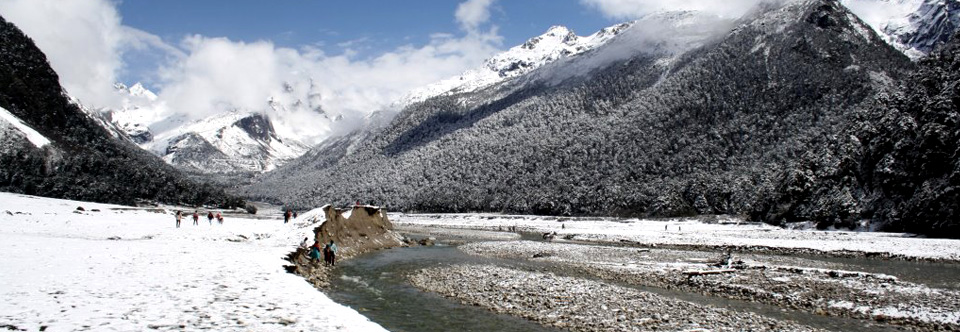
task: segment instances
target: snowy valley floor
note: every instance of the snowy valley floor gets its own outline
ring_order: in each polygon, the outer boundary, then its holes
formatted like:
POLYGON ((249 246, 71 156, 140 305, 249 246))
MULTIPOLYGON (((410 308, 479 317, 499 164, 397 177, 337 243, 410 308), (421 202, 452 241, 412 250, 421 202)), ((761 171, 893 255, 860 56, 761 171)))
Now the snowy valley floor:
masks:
POLYGON ((408 277, 418 287, 465 303, 538 321, 545 325, 580 331, 671 330, 818 330, 960 330, 960 263, 960 241, 919 238, 903 234, 800 230, 787 230, 760 224, 706 223, 695 221, 660 221, 593 218, 564 218, 473 214, 451 215, 395 215, 390 217, 402 232, 446 239, 467 254, 521 264, 527 268, 498 264, 459 265, 423 268, 408 277), (725 305, 745 302, 761 304, 798 313, 787 318, 762 317, 753 313, 728 310, 725 305), (537 233, 557 232, 554 242, 524 240, 504 235, 490 235, 490 231, 537 233), (709 303, 690 304, 675 297, 704 296, 709 303), (723 267, 711 266, 724 258, 729 251, 731 258, 723 267))
POLYGON ((316 219, 304 214, 296 222, 284 225, 281 220, 242 219, 237 215, 226 215, 224 224, 209 224, 204 214, 196 227, 188 216, 177 229, 171 207, 152 210, 0 193, 0 315, 0 329, 61 331, 96 330, 136 331, 141 330, 348 331, 379 331, 383 329, 355 311, 334 302, 299 277, 284 271, 284 258, 303 237, 308 236, 316 219))
MULTIPOLYGON (((524 318, 550 328, 579 331, 713 330, 726 331, 751 330, 960 330, 960 241, 922 238, 901 234, 792 230, 721 219, 717 222, 628 220, 608 218, 566 218, 488 214, 390 214, 398 230, 413 237, 433 237, 473 260, 460 259, 412 268, 405 282, 467 305, 524 318), (747 308, 741 303, 756 303, 773 309, 773 313, 747 308), (537 234, 557 232, 553 242, 536 240, 537 234), (728 253, 732 256, 724 267, 710 266, 728 253), (800 314, 777 314, 783 310, 800 314)), ((336 303, 302 278, 284 271, 284 257, 324 219, 318 212, 307 212, 286 226, 280 219, 249 219, 240 214, 227 214, 224 225, 209 224, 204 215, 196 227, 187 216, 179 229, 174 226, 173 208, 145 209, 0 193, 0 317, 0 328, 27 330, 130 330, 379 331, 385 329, 350 308, 336 303)), ((391 249, 393 255, 408 255, 412 249, 391 249)))

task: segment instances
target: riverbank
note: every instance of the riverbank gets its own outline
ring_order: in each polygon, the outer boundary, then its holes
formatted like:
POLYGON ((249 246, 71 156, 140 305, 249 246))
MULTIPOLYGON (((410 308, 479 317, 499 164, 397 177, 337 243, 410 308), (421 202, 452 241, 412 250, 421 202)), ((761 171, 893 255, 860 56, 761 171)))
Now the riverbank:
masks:
MULTIPOLYGON (((459 250, 474 256, 543 266, 547 275, 552 271, 576 278, 561 281, 569 287, 593 287, 596 282, 639 288, 662 289, 669 293, 694 294, 734 301, 754 302, 818 317, 837 317, 859 330, 902 329, 925 331, 960 331, 960 266, 957 262, 960 241, 912 237, 908 234, 868 233, 779 229, 766 225, 729 222, 711 224, 694 221, 653 221, 482 215, 403 215, 392 218, 398 227, 428 234, 456 234, 451 243, 459 244, 473 232, 496 241, 474 240, 459 246, 459 250), (556 233, 554 242, 516 240, 510 231, 537 233, 556 233), (502 231, 502 235, 491 236, 489 232, 502 231)), ((568 303, 551 296, 566 292, 547 283, 531 283, 526 272, 509 271, 487 272, 504 266, 468 265, 425 269, 411 274, 409 278, 418 287, 470 304, 523 317, 552 326, 567 324, 573 312, 561 319, 547 309, 567 310, 568 303), (536 299, 531 303, 511 304, 511 308, 497 307, 497 291, 506 303, 520 300, 510 298, 515 290, 527 290, 524 296, 536 299), (491 278, 500 280, 496 287, 484 283, 491 278)), ((624 329, 608 313, 572 309, 595 331, 612 331, 624 329)), ((651 322, 651 317, 663 314, 638 303, 630 326, 647 328, 684 329, 691 328, 651 322)), ((597 306, 618 307, 622 299, 609 296, 594 298, 597 306)), ((722 315, 713 315, 703 323, 718 329, 728 328, 722 315)), ((555 276, 536 275, 556 283, 555 276)), ((754 329, 749 323, 732 329, 754 329)))
POLYGON ((463 245, 460 249, 470 254, 512 260, 526 260, 555 265, 580 274, 615 282, 768 304, 783 308, 820 315, 848 317, 932 331, 960 330, 960 290, 935 288, 902 279, 893 275, 860 271, 854 266, 803 258, 733 253, 727 264, 723 253, 662 249, 640 249, 565 243, 552 243, 525 241, 503 242, 482 242, 463 245))
POLYGON ((398 227, 427 227, 449 229, 466 229, 539 233, 557 232, 557 238, 588 243, 598 243, 650 248, 668 248, 684 250, 729 249, 739 252, 822 256, 872 259, 960 263, 960 240, 923 238, 912 234, 902 233, 859 232, 839 230, 821 231, 810 229, 787 229, 760 223, 751 223, 727 217, 712 217, 700 219, 681 219, 659 220, 605 218, 577 218, 488 214, 394 214, 390 217, 398 227))

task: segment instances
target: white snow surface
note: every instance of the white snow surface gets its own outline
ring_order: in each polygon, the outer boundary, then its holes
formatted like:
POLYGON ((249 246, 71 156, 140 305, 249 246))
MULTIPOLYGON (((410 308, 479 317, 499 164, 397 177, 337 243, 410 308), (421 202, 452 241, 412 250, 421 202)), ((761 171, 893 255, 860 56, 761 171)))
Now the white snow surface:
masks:
POLYGON ((714 224, 695 220, 655 220, 600 218, 563 218, 540 216, 517 216, 493 214, 409 214, 391 213, 389 218, 396 225, 411 225, 479 229, 508 229, 515 228, 519 231, 536 232, 558 232, 558 238, 573 234, 576 239, 610 242, 633 241, 646 244, 665 245, 754 246, 777 248, 812 249, 823 251, 852 251, 868 253, 887 253, 908 258, 960 261, 960 240, 921 238, 911 234, 870 232, 802 230, 791 230, 760 223, 744 222, 732 218, 722 219, 714 224))
POLYGON ((0 280, 0 324, 28 330, 66 331, 83 329, 125 331, 159 329, 193 330, 312 331, 380 331, 384 329, 351 309, 336 303, 296 275, 284 272, 284 258, 315 225, 300 219, 288 224, 278 220, 254 220, 225 216, 224 225, 208 224, 202 209, 200 225, 194 226, 189 216, 184 217, 181 228, 175 228, 174 209, 166 208, 159 212, 113 205, 44 198, 7 193, 0 193, 0 280), (79 205, 87 211, 74 213, 79 205))
MULTIPOLYGON (((289 125, 275 118, 270 119, 278 139, 262 141, 232 124, 245 117, 258 113, 267 113, 267 108, 272 108, 271 114, 283 115, 309 107, 321 112, 315 101, 305 103, 299 100, 290 101, 288 96, 283 96, 264 102, 264 111, 234 109, 213 114, 198 120, 192 120, 187 115, 173 112, 152 92, 139 83, 129 87, 119 83, 114 86, 123 99, 123 108, 116 110, 102 110, 110 115, 113 125, 132 137, 146 133, 153 135, 153 140, 140 144, 141 147, 163 158, 167 163, 174 164, 175 157, 167 153, 169 148, 184 148, 172 139, 188 133, 197 134, 228 158, 201 165, 187 165, 206 172, 269 171, 305 153, 309 149, 297 138, 305 135, 302 133, 295 133, 289 125)), ((317 123, 309 128, 316 132, 330 132, 331 123, 317 123)))
POLYGON ((437 96, 449 93, 459 93, 475 91, 502 81, 528 73, 536 69, 560 59, 574 56, 594 49, 605 44, 622 32, 630 27, 633 23, 621 23, 601 30, 589 36, 579 36, 564 26, 554 26, 548 29, 544 34, 530 39, 522 45, 515 46, 486 60, 483 66, 468 70, 461 74, 424 87, 417 88, 413 90, 394 104, 394 108, 399 108, 437 96))
POLYGON ((38 148, 40 148, 52 142, 44 136, 26 124, 13 114, 0 106, 0 120, 7 122, 23 134, 32 144, 38 148))
POLYGON ((923 5, 928 2, 934 3, 941 0, 841 0, 841 2, 873 29, 882 39, 895 48, 899 50, 912 59, 917 59, 926 55, 924 52, 901 42, 901 36, 915 34, 922 28, 918 22, 933 23, 934 18, 925 16, 930 14, 921 11, 923 5))
POLYGON ((265 142, 250 136, 247 132, 233 124, 242 119, 251 115, 253 113, 233 112, 215 115, 203 120, 197 121, 157 135, 152 142, 144 143, 144 147, 158 155, 163 156, 165 161, 170 162, 173 158, 172 154, 167 154, 165 150, 176 145, 172 140, 186 133, 192 133, 197 134, 227 156, 233 159, 232 164, 243 165, 246 161, 251 163, 248 170, 255 171, 267 171, 272 169, 288 160, 292 160, 307 151, 307 147, 296 142, 287 143, 274 139, 265 142), (252 161, 260 161, 266 166, 261 169, 260 164, 252 161))

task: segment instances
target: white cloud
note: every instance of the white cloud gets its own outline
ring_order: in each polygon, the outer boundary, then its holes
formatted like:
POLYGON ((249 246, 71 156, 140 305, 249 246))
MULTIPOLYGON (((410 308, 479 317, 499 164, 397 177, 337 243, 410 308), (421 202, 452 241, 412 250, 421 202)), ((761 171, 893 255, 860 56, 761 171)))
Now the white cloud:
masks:
POLYGON ((120 56, 120 42, 126 38, 127 31, 119 24, 120 18, 112 4, 105 1, 61 1, 10 0, 0 2, 0 12, 9 21, 16 25, 35 41, 38 47, 45 52, 49 62, 59 75, 61 82, 70 94, 81 99, 84 103, 93 103, 103 105, 114 105, 117 101, 115 94, 105 93, 110 91, 122 64, 120 56))
POLYGON ((279 126, 311 141, 322 138, 327 134, 352 129, 363 116, 387 106, 411 89, 454 75, 479 64, 497 50, 486 37, 469 36, 462 38, 437 37, 425 46, 407 45, 370 59, 356 60, 347 55, 329 56, 316 48, 294 49, 277 47, 269 42, 244 43, 221 38, 191 36, 183 42, 187 57, 160 70, 160 98, 170 112, 182 114, 192 119, 198 119, 232 109, 255 110, 266 110, 279 126), (308 101, 315 92, 320 95, 320 105, 330 116, 341 115, 348 121, 337 124, 339 128, 326 128, 321 115, 306 109, 276 112, 269 108, 267 103, 271 98, 285 105, 308 101), (284 91, 287 83, 293 91, 284 91))
POLYGON ((461 24, 461 27, 468 32, 474 32, 478 30, 480 25, 489 21, 490 15, 490 7, 495 0, 467 0, 467 1, 460 3, 457 8, 455 14, 456 21, 461 24))
POLYGON ((348 130, 367 114, 385 107, 411 89, 454 75, 481 64, 483 60, 498 51, 501 40, 494 25, 485 31, 479 27, 489 20, 489 8, 494 0, 469 0, 460 5, 454 15, 466 33, 460 37, 447 33, 434 33, 427 45, 406 45, 370 58, 354 59, 348 49, 343 55, 328 55, 311 45, 296 49, 278 47, 269 41, 247 43, 223 38, 196 35, 186 37, 177 45, 169 45, 155 35, 123 25, 114 3, 107 0, 5 0, 0 3, 0 13, 27 33, 46 54, 68 92, 90 107, 117 107, 121 103, 112 87, 124 69, 124 52, 141 53, 145 50, 163 55, 153 82, 159 89, 158 109, 164 114, 188 120, 200 119, 219 112, 236 109, 265 112, 281 127, 311 142, 321 139, 329 133, 348 130), (290 102, 316 100, 329 115, 341 115, 346 121, 338 123, 336 128, 326 128, 321 114, 304 110, 275 110, 268 105, 270 99, 290 102), (285 84, 294 88, 292 93, 285 91, 285 84))
POLYGON ((729 18, 735 18, 741 16, 762 0, 727 0, 723 1, 711 0, 688 0, 684 1, 670 0, 579 0, 582 4, 596 9, 609 18, 619 20, 630 20, 637 19, 652 13, 667 11, 675 11, 694 10, 729 18))

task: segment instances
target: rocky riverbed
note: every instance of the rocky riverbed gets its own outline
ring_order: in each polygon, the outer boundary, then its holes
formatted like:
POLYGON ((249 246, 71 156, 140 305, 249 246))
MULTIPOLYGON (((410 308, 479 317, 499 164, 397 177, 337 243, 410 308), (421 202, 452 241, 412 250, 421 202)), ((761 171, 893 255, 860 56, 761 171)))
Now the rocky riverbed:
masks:
POLYGON ((711 252, 664 249, 645 249, 566 243, 554 243, 525 241, 471 242, 460 249, 471 254, 513 260, 523 260, 547 263, 600 279, 636 285, 669 289, 734 299, 760 302, 822 315, 842 316, 879 321, 919 330, 960 330, 960 291, 939 289, 900 280, 896 276, 856 271, 845 265, 789 256, 727 255, 711 252))
POLYGON ((409 276, 412 283, 419 288, 456 299, 466 304, 484 307, 499 313, 505 313, 530 319, 545 325, 573 331, 645 331, 658 330, 683 331, 700 330, 727 331, 818 331, 813 328, 788 321, 783 321, 765 317, 752 313, 737 312, 720 308, 696 304, 609 283, 540 272, 533 272, 491 265, 456 265, 454 266, 423 269, 409 276))

